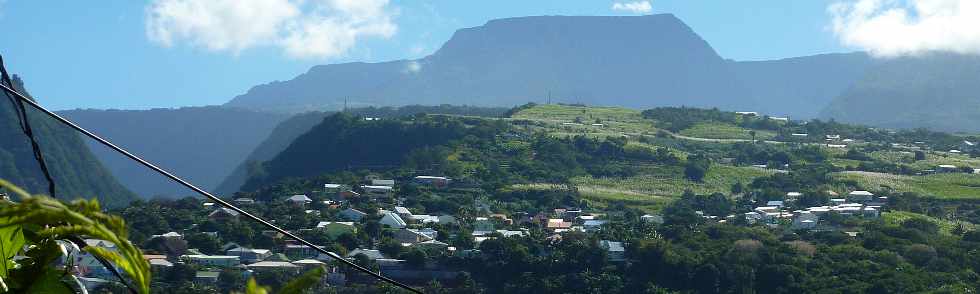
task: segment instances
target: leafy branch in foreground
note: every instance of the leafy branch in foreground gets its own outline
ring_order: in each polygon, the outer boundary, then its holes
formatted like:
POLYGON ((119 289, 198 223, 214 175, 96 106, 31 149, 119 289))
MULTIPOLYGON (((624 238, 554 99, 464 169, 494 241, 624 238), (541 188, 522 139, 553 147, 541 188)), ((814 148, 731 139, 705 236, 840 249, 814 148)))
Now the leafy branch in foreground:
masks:
POLYGON ((15 292, 35 292, 58 293, 73 292, 72 287, 64 281, 69 277, 67 270, 53 267, 54 261, 66 254, 57 243, 58 240, 77 240, 81 238, 93 238, 107 241, 116 245, 116 250, 109 250, 101 247, 85 246, 81 250, 111 263, 122 270, 130 279, 135 289, 143 293, 149 293, 150 272, 149 265, 138 248, 127 239, 127 232, 124 221, 119 217, 103 213, 97 200, 80 199, 67 204, 43 195, 32 195, 4 180, 0 179, 0 188, 4 188, 18 197, 19 202, 14 203, 8 202, 0 203, 0 247, 6 261, 0 269, 0 281, 4 282, 4 290, 15 292), (24 254, 27 258, 13 262, 12 258, 22 248, 28 248, 24 254))

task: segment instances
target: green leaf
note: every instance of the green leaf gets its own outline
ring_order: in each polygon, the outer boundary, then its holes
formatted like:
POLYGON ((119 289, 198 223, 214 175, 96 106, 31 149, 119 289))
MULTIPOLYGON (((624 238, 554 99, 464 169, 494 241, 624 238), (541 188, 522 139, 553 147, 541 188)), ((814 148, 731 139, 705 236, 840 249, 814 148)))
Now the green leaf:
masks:
MULTIPOLYGON (((0 265, 0 277, 4 278, 8 276, 8 271, 16 265, 13 261, 13 257, 19 252, 25 243, 22 227, 14 225, 16 226, 8 226, 0 227, 0 254, 2 254, 3 261, 0 265)), ((10 218, 3 218, 0 222, 0 224, 7 222, 10 218)))
POLYGON ((25 293, 35 293, 58 294, 72 294, 76 292, 64 282, 63 278, 66 273, 52 268, 44 272, 31 286, 25 293))
POLYGON ((304 290, 311 288, 320 281, 325 272, 324 267, 318 267, 309 271, 308 271, 301 276, 290 281, 280 289, 279 294, 302 294, 304 290))

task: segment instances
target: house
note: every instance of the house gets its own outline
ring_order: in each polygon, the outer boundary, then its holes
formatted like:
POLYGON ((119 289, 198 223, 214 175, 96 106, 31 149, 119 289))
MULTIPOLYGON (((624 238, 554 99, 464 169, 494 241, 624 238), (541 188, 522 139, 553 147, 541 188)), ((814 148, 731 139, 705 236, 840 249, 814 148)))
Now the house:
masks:
POLYGON ((600 227, 603 225, 607 223, 607 221, 605 220, 588 220, 583 222, 583 226, 584 228, 587 232, 597 231, 602 228, 600 227))
POLYGON ((178 240, 182 240, 183 236, 180 234, 172 231, 170 232, 158 235, 152 235, 150 239, 159 238, 169 239, 178 240))
POLYGON ((848 193, 848 198, 850 201, 857 202, 865 202, 870 201, 873 199, 874 195, 873 193, 866 191, 861 190, 858 190, 848 193))
POLYGON ((413 244, 430 240, 433 240, 430 237, 416 230, 408 229, 401 229, 393 233, 393 238, 400 243, 405 244, 413 244))
POLYGON ((429 176, 417 176, 414 178, 414 182, 420 184, 424 185, 428 185, 437 188, 442 188, 446 187, 451 183, 451 179, 445 177, 429 176))
POLYGON ((322 221, 317 223, 315 229, 324 231, 329 237, 334 239, 346 233, 352 234, 356 233, 356 228, 353 222, 336 222, 322 221))
POLYGON ((294 273, 298 273, 301 268, 299 265, 294 264, 287 260, 279 261, 281 260, 272 260, 268 261, 262 261, 246 265, 247 268, 254 271, 285 271, 294 273))
POLYGON ((803 211, 798 213, 796 218, 794 218, 792 225, 794 229, 811 229, 815 228, 819 220, 819 215, 809 211, 803 211))
POLYGON ((323 192, 322 192, 324 196, 335 195, 340 192, 349 188, 345 186, 347 185, 339 184, 328 183, 323 185, 323 192))
POLYGON ((388 227, 399 229, 406 228, 407 224, 401 217, 396 214, 392 212, 386 212, 379 221, 380 224, 390 226, 388 227))
MULTIPOLYGON (((304 258, 315 257, 320 254, 320 251, 312 247, 302 244, 297 244, 286 244, 283 248, 283 252, 286 256, 296 258, 304 258)), ((321 246, 318 246, 318 248, 322 249, 326 247, 321 246)))
POLYGON ((802 198, 802 193, 798 192, 787 192, 786 195, 786 199, 790 199, 795 200, 800 198, 801 196, 802 198))
POLYGON ((572 223, 564 221, 564 219, 549 219, 546 225, 546 228, 552 230, 560 230, 564 229, 565 230, 569 229, 572 225, 572 223))
POLYGON ((367 216, 367 214, 363 212, 353 208, 348 208, 338 213, 340 217, 353 221, 358 222, 360 222, 363 217, 367 216))
POLYGON ((371 185, 362 185, 361 187, 365 194, 370 197, 390 197, 392 193, 393 189, 391 186, 371 185))
POLYGON ((605 249, 607 252, 609 261, 614 262, 620 262, 625 261, 625 247, 623 243, 614 241, 605 240, 601 240, 599 244, 601 248, 605 249))
POLYGON ((254 199, 250 198, 237 198, 233 200, 234 203, 238 205, 250 205, 255 203, 254 199))
POLYGON ((738 112, 734 112, 739 115, 754 117, 755 116, 759 116, 758 112, 748 111, 740 111, 738 112))
POLYGON ((236 219, 240 214, 236 211, 228 208, 222 207, 215 210, 208 214, 209 219, 218 221, 223 220, 227 220, 236 219))
POLYGON ((492 214, 488 216, 491 219, 495 219, 506 225, 513 225, 513 220, 507 217, 507 215, 503 214, 492 214))
POLYGON ((411 215, 409 219, 413 221, 411 222, 423 224, 432 223, 440 223, 440 219, 438 216, 428 215, 411 215))
POLYGON ((771 207, 782 208, 784 205, 784 201, 777 200, 773 200, 767 202, 766 206, 771 207))
POLYGON ((241 247, 226 250, 226 254, 230 256, 238 256, 242 262, 250 263, 260 261, 272 256, 272 252, 267 249, 252 249, 241 247))
POLYGON ((220 272, 216 271, 196 271, 194 279, 194 283, 200 285, 214 285, 217 283, 220 272))
POLYGON ((293 264, 305 269, 310 269, 322 266, 326 265, 325 264, 325 263, 321 261, 313 259, 301 259, 303 260, 299 260, 291 262, 293 264))
POLYGON ((789 118, 787 117, 769 117, 770 120, 786 122, 790 121, 789 120, 789 118))
POLYGON ((395 185, 395 181, 390 179, 374 179, 372 180, 371 181, 371 185, 378 186, 383 186, 392 187, 395 185))
POLYGON ((397 214, 404 219, 410 219, 412 215, 412 214, 406 207, 396 206, 394 209, 395 213, 397 214))
POLYGON ((239 256, 223 255, 213 255, 193 254, 181 256, 179 259, 187 263, 202 266, 225 267, 231 267, 239 265, 241 260, 239 256))
POLYGON ((659 215, 654 215, 646 214, 642 216, 641 215, 640 219, 645 222, 658 224, 662 224, 664 220, 663 221, 663 217, 659 215))
POLYGON ((364 249, 356 249, 349 252, 346 257, 349 258, 353 258, 358 255, 363 255, 367 257, 367 258, 371 260, 384 259, 384 255, 378 250, 364 249))
POLYGON ((311 203, 313 201, 306 195, 293 195, 286 199, 286 201, 293 205, 302 207, 311 203))

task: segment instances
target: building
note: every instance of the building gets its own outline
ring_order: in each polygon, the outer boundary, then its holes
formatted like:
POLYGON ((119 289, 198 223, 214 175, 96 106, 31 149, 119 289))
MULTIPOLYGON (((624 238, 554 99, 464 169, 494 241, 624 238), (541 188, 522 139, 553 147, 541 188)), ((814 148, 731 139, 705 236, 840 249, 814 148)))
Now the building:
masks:
POLYGON ((238 205, 250 205, 255 203, 254 199, 250 198, 237 198, 233 200, 234 203, 238 205))
POLYGON ((406 228, 407 224, 401 217, 396 214, 392 212, 386 212, 379 221, 380 224, 390 226, 388 227, 399 229, 406 228))
POLYGON ((354 191, 348 190, 344 190, 342 191, 337 193, 338 198, 341 199, 348 199, 346 200, 357 198, 361 196, 361 194, 354 191))
POLYGON ((345 209, 340 212, 339 211, 339 216, 352 221, 359 222, 360 222, 363 217, 367 216, 367 214, 363 212, 356 209, 350 208, 345 209))
POLYGON ((400 243, 405 244, 413 244, 426 241, 434 239, 422 233, 417 230, 409 229, 401 229, 394 232, 392 237, 400 243))
POLYGON ((848 194, 848 198, 850 201, 857 202, 865 202, 870 201, 874 198, 874 194, 870 192, 861 190, 857 190, 849 193, 848 194))
POLYGON ((251 263, 263 260, 273 255, 269 249, 252 249, 241 247, 226 250, 226 254, 230 256, 235 256, 239 257, 242 262, 247 263, 251 263))
POLYGON ((195 274, 194 283, 200 285, 214 285, 217 283, 220 272, 216 271, 197 271, 195 274))
POLYGON ((414 182, 420 184, 424 185, 428 185, 437 188, 442 188, 446 187, 451 183, 451 179, 445 177, 429 176, 417 176, 414 178, 414 182))
POLYGON ((184 262, 201 266, 226 267, 231 267, 239 265, 241 260, 239 256, 223 255, 214 255, 193 254, 189 255, 184 255, 180 257, 180 260, 185 261, 184 262))
POLYGON ((293 205, 302 207, 312 203, 312 199, 311 199, 306 195, 293 195, 286 199, 286 201, 293 205))
POLYGON ((370 197, 390 197, 393 191, 393 187, 389 186, 373 185, 362 185, 361 187, 365 194, 370 197))
POLYGON ((371 181, 371 185, 378 186, 383 186, 392 187, 395 185, 395 181, 390 179, 374 179, 372 180, 371 181))
POLYGON ((346 185, 340 184, 326 183, 328 184, 324 184, 322 192, 324 196, 335 195, 339 192, 350 189, 346 185))
POLYGON ((663 221, 663 217, 659 215, 654 215, 646 214, 640 217, 641 221, 657 224, 662 224, 664 220, 663 221))
POLYGON ((235 219, 239 216, 238 212, 228 208, 222 207, 215 210, 208 214, 209 219, 218 221, 223 220, 228 220, 235 219))
POLYGON ((614 241, 605 240, 601 240, 599 244, 601 248, 606 250, 609 261, 614 262, 620 262, 625 261, 625 247, 623 243, 614 241))

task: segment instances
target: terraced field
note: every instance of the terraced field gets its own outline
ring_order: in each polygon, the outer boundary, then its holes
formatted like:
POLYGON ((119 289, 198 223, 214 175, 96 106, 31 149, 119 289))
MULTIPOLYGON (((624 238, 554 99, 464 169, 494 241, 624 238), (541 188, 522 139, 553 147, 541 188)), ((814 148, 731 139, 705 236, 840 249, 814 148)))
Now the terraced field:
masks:
POLYGON ((889 212, 882 213, 882 218, 886 224, 899 225, 906 220, 912 218, 920 218, 925 219, 937 225, 941 233, 949 235, 956 226, 961 225, 967 230, 972 230, 976 228, 976 225, 968 222, 947 220, 940 219, 916 213, 904 211, 893 211, 889 212))
MULTIPOLYGON (((748 140, 752 139, 751 130, 733 125, 720 123, 698 123, 691 127, 683 130, 678 134, 693 137, 713 139, 739 139, 748 140)), ((777 133, 769 131, 756 130, 756 140, 768 140, 775 137, 777 133)))
POLYGON ((652 169, 640 175, 626 178, 596 178, 587 176, 575 178, 571 181, 585 198, 592 201, 603 203, 622 201, 632 205, 647 206, 658 206, 682 194, 688 189, 699 194, 708 194, 716 192, 727 193, 735 182, 750 183, 754 178, 772 175, 774 171, 750 167, 736 167, 724 165, 712 165, 702 182, 692 182, 684 177, 682 168, 676 167, 661 167, 657 169, 652 169))
POLYGON ((890 189, 900 192, 913 192, 928 196, 949 199, 980 199, 980 175, 960 173, 948 173, 919 176, 907 176, 882 173, 849 171, 832 175, 838 180, 853 180, 865 190, 879 190, 890 189))

